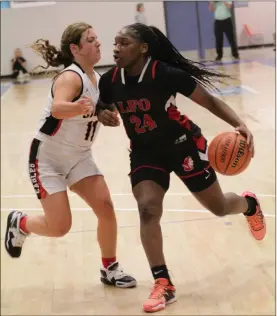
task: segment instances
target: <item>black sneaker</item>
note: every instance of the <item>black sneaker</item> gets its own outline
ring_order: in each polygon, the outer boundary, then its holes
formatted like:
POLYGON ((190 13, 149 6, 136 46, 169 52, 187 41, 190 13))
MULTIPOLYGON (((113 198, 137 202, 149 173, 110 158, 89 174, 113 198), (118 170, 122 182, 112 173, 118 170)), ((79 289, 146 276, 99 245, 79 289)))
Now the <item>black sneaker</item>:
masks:
POLYGON ((123 271, 119 266, 118 262, 115 262, 106 268, 101 268, 100 273, 101 271, 101 277, 100 279, 102 283, 113 286, 123 288, 131 288, 136 286, 137 282, 132 276, 128 275, 125 273, 123 271))
POLYGON ((26 237, 29 234, 24 233, 20 228, 20 220, 26 215, 21 212, 17 211, 12 211, 8 216, 7 221, 7 225, 5 239, 5 247, 7 251, 11 257, 16 258, 20 257, 22 249, 22 247, 26 237))

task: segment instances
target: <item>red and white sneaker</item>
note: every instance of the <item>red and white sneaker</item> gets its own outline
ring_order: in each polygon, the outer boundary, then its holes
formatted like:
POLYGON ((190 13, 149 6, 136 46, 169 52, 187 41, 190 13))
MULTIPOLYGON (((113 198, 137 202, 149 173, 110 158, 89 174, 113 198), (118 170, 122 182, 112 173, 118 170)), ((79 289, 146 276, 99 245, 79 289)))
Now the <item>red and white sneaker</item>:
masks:
POLYGON ((27 215, 21 212, 17 211, 12 211, 8 216, 7 221, 7 225, 5 237, 5 247, 8 253, 11 257, 16 258, 20 257, 22 249, 22 247, 26 238, 29 234, 27 234, 20 229, 20 222, 22 218, 27 215))
POLYGON ((256 208, 256 212, 254 215, 250 216, 245 216, 247 220, 249 227, 251 233, 256 240, 262 240, 264 237, 266 233, 266 224, 264 216, 260 206, 260 204, 257 197, 254 193, 247 191, 246 191, 242 193, 243 198, 244 197, 250 197, 256 200, 257 205, 256 208))
POLYGON ((166 307, 167 304, 170 304, 176 301, 175 291, 176 293, 175 286, 169 285, 169 280, 164 278, 160 278, 155 280, 155 283, 148 298, 143 305, 143 310, 146 312, 156 312, 162 310, 166 307))

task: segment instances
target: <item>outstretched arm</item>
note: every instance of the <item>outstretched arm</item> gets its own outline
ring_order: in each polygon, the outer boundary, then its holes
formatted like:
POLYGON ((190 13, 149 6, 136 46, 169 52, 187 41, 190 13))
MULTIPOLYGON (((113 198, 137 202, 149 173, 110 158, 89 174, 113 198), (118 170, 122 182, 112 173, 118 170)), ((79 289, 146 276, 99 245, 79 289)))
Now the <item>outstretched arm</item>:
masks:
POLYGON ((216 116, 223 120, 235 128, 236 130, 247 138, 247 142, 250 148, 254 155, 254 149, 253 136, 249 129, 248 129, 246 125, 235 112, 233 109, 224 102, 217 98, 212 95, 201 86, 202 85, 197 84, 195 89, 189 97, 191 100, 200 105, 208 110, 216 116))
POLYGON ((191 100, 205 108, 215 115, 234 127, 236 131, 240 133, 247 138, 247 142, 252 152, 253 157, 254 153, 253 135, 244 123, 231 107, 219 99, 210 94, 205 88, 194 79, 191 74, 185 71, 178 69, 174 69, 171 67, 169 67, 165 76, 167 82, 167 86, 174 92, 178 92, 191 99, 191 100))

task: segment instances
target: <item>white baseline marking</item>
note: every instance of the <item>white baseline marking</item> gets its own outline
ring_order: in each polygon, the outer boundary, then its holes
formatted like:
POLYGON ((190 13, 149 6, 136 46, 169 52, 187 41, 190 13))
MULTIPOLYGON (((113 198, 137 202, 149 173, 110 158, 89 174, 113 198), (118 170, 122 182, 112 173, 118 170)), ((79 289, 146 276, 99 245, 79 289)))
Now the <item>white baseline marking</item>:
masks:
POLYGON ((1 137, 5 137, 14 136, 19 137, 17 136, 21 137, 30 136, 30 135, 35 136, 35 130, 32 132, 24 132, 20 133, 16 132, 7 132, 1 133, 1 137))
MULTIPOLYGON (((12 199, 29 198, 34 198, 37 196, 34 194, 24 194, 20 195, 1 195, 1 199, 12 199)), ((186 192, 182 193, 166 193, 166 196, 191 196, 191 193, 189 192, 186 192)), ((275 197, 275 195, 271 194, 257 194, 256 193, 257 197, 271 198, 275 197)), ((131 193, 113 193, 112 196, 133 196, 133 194, 131 193)), ((69 193, 68 196, 73 197, 79 196, 76 194, 69 193)))
MULTIPOLYGON (((26 131, 21 133, 15 132, 5 132, 1 133, 1 137, 8 137, 12 136, 21 137, 32 135, 35 135, 35 130, 33 131, 28 131, 30 132, 26 131)), ((216 134, 214 135, 210 135, 212 136, 206 135, 204 136, 208 139, 211 139, 216 136, 216 134)), ((5 93, 6 95, 6 92, 5 93)))
MULTIPOLYGON (((174 212, 193 213, 208 213, 212 215, 212 213, 206 210, 202 209, 203 210, 197 209, 199 210, 187 209, 164 209, 164 211, 169 212, 174 212)), ((21 211, 43 211, 43 209, 38 207, 39 208, 16 208, 16 210, 21 211)), ((136 208, 115 208, 116 212, 117 211, 131 212, 139 210, 136 208)), ((87 208, 75 207, 76 208, 71 208, 72 211, 91 211, 91 208, 87 208)), ((13 208, 1 208, 2 213, 3 212, 7 212, 13 210, 13 208)), ((264 214, 265 217, 275 217, 275 214, 264 214)))
POLYGON ((7 88, 6 87, 8 88, 1 94, 1 101, 3 101, 7 94, 11 91, 14 86, 14 84, 10 82, 6 82, 8 83, 1 83, 1 89, 3 85, 3 88, 7 88))
MULTIPOLYGON (((12 89, 11 90, 12 86, 8 88, 1 96, 1 100, 3 103, 4 98, 9 94, 12 89)), ((20 134, 19 132, 18 134, 20 134)))
POLYGON ((255 94, 257 94, 261 93, 253 88, 246 85, 241 85, 242 89, 243 87, 244 89, 249 91, 255 94))

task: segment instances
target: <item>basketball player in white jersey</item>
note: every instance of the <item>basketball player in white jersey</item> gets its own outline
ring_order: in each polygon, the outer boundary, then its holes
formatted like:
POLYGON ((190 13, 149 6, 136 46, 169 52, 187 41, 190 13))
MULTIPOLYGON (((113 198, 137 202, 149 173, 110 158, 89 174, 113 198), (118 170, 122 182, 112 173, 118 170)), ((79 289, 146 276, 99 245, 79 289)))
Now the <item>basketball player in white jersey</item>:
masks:
POLYGON ((41 202, 44 212, 43 216, 39 215, 31 217, 18 211, 11 212, 8 217, 5 244, 6 249, 11 257, 20 257, 23 244, 27 236, 32 233, 42 236, 55 237, 63 236, 70 231, 72 218, 67 192, 67 187, 81 197, 93 210, 98 219, 98 240, 102 256, 101 281, 106 284, 124 288, 136 286, 136 280, 123 272, 116 259, 117 224, 114 210, 109 191, 103 176, 92 157, 91 146, 98 132, 99 125, 95 111, 95 106, 99 96, 98 86, 99 76, 94 70, 94 66, 100 59, 100 44, 94 31, 91 26, 85 23, 75 23, 67 27, 62 36, 61 43, 61 50, 59 51, 47 41, 39 40, 32 46, 43 58, 47 63, 47 67, 65 65, 65 69, 55 77, 49 93, 48 102, 46 107, 37 132, 31 144, 29 160, 29 170, 31 181, 38 198, 41 202))

